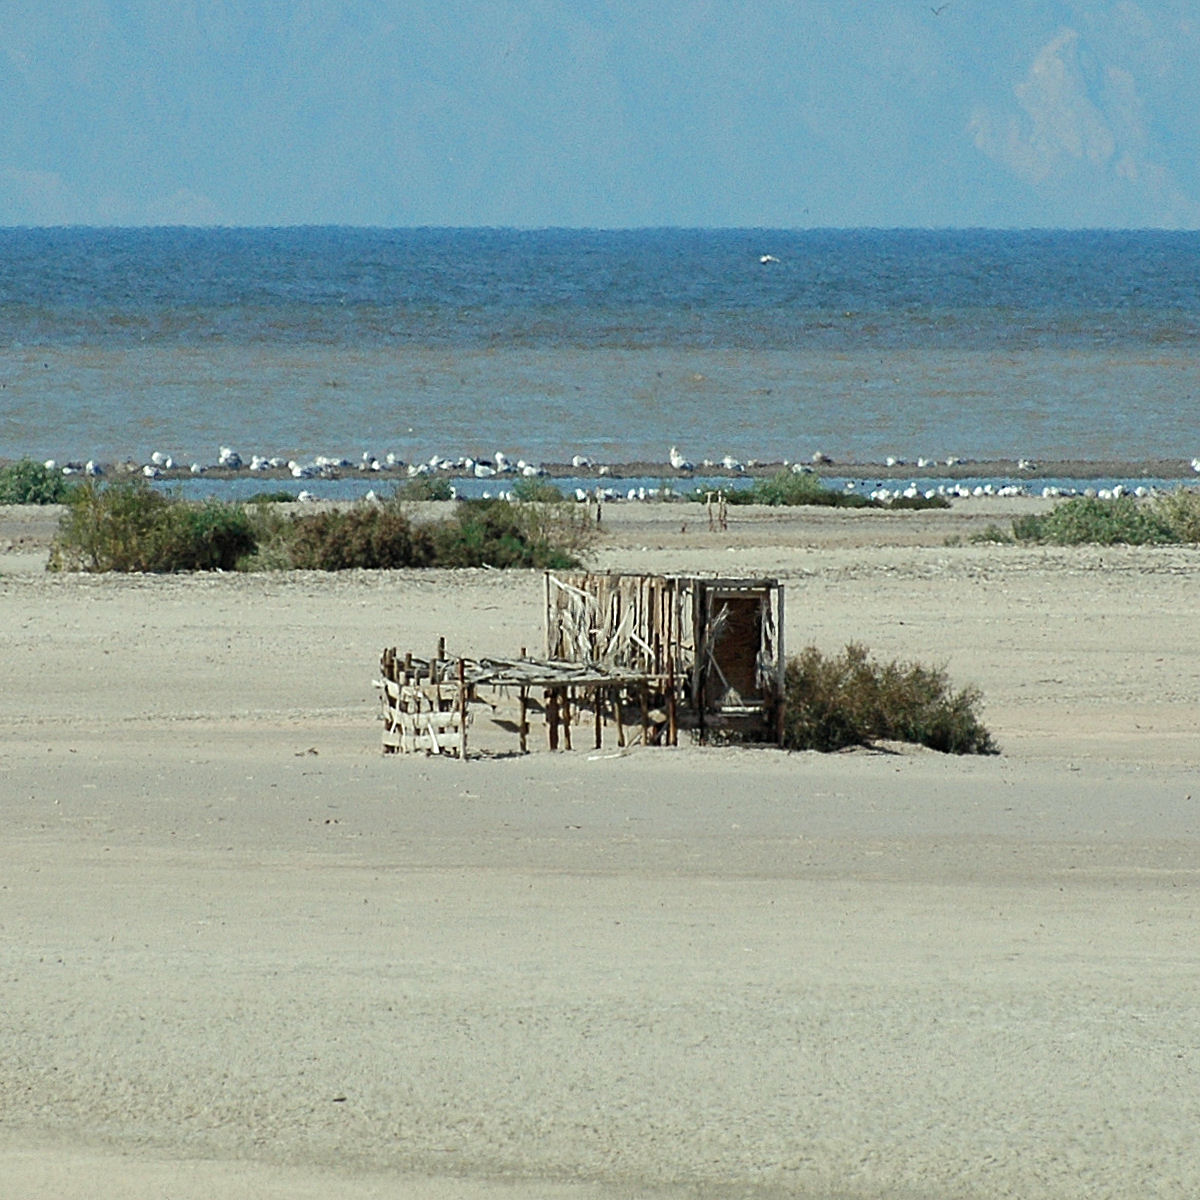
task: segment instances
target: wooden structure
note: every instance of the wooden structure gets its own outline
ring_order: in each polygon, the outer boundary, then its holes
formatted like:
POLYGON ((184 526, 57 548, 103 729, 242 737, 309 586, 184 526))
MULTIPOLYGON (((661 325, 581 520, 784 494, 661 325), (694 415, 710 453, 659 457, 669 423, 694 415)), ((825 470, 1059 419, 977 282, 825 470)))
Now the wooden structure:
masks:
POLYGON ((733 729, 778 741, 781 725, 784 675, 783 586, 773 579, 718 578, 580 573, 545 576, 545 627, 547 656, 593 663, 612 669, 638 670, 666 681, 684 725, 698 730, 733 729))
POLYGON ((677 731, 675 705, 668 702, 664 711, 653 706, 663 699, 663 682, 636 672, 610 671, 586 665, 522 657, 518 659, 446 659, 442 641, 437 654, 429 661, 386 648, 381 657, 381 679, 376 681, 383 708, 383 751, 466 754, 466 730, 471 722, 471 703, 498 706, 483 696, 483 691, 517 696, 520 717, 515 727, 522 753, 528 749, 530 711, 544 712, 550 749, 572 749, 572 728, 589 713, 597 749, 602 746, 604 729, 614 724, 618 748, 628 745, 627 728, 639 729, 637 736, 646 744, 676 739, 677 731))
POLYGON ((447 659, 443 638, 429 661, 388 649, 382 653, 379 686, 383 708, 385 752, 466 753, 471 703, 485 703, 481 691, 517 696, 519 749, 527 751, 531 709, 544 712, 550 749, 572 748, 572 728, 589 720, 596 748, 602 745, 604 729, 614 725, 618 748, 628 745, 627 728, 645 744, 676 744, 679 728, 694 729, 703 740, 710 731, 727 730, 773 742, 781 733, 784 659, 782 586, 775 580, 574 573, 545 575, 545 657, 533 659, 523 649, 518 659, 447 659))
MULTIPOLYGON (((430 669, 429 664, 414 665, 411 654, 403 664, 392 651, 385 651, 381 659, 381 679, 376 682, 381 694, 384 726, 382 738, 384 753, 401 752, 452 753, 465 759, 470 714, 462 660, 452 676, 446 679, 444 670, 430 669)), ((444 658, 444 642, 439 642, 439 657, 444 658)))

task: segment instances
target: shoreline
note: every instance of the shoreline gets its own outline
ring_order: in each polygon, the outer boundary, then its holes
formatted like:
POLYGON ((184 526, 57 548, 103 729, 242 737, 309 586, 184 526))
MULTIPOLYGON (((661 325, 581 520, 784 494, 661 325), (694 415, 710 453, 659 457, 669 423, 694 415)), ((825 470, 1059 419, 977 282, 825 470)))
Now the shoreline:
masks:
MULTIPOLYGON (((601 482, 648 478, 682 482, 702 478, 767 478, 781 471, 798 468, 823 478, 898 480, 917 478, 948 481, 1003 477, 1017 483, 1042 477, 1081 481, 1111 479, 1200 480, 1194 458, 1154 457, 1130 459, 1002 459, 902 460, 893 462, 843 461, 748 460, 734 468, 707 460, 684 470, 663 461, 639 460, 605 463, 598 460, 582 463, 547 461, 536 464, 537 474, 550 479, 589 479, 601 482)), ((156 467, 156 480, 178 482, 199 477, 220 481, 256 479, 276 481, 298 478, 287 465, 233 468, 216 463, 201 464, 198 472, 187 466, 156 467)), ((392 478, 402 481, 411 477, 406 461, 367 467, 343 457, 332 462, 318 458, 310 462, 324 465, 321 479, 392 478)), ((95 462, 104 476, 138 474, 155 464, 127 458, 111 462, 95 462)), ((456 459, 426 473, 451 480, 462 474, 463 459, 456 459)), ((61 463, 64 474, 85 474, 85 462, 73 459, 61 463)), ((491 476, 499 482, 520 478, 519 472, 510 469, 491 476)), ((0 468, 20 460, 0 458, 0 468)))

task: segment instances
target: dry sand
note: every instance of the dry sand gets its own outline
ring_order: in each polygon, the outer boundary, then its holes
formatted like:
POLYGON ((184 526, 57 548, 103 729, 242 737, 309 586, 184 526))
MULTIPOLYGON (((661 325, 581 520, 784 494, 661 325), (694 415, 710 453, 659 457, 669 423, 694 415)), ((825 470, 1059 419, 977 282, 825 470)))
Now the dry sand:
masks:
POLYGON ((540 643, 539 576, 490 572, 132 578, 52 577, 41 572, 53 513, 0 511, 0 800, 5 850, 0 895, 0 1195, 24 1198, 368 1197, 605 1200, 617 1197, 1168 1198, 1200 1196, 1200 896, 1200 549, 1021 549, 945 544, 1028 500, 924 514, 732 510, 730 530, 711 533, 697 508, 608 508, 598 567, 777 575, 786 580, 789 644, 864 642, 876 653, 944 664, 955 682, 979 685, 1001 757, 953 760, 929 752, 814 754, 700 748, 512 756, 511 739, 477 728, 486 756, 466 762, 380 756, 372 677, 382 646, 503 654, 540 643))

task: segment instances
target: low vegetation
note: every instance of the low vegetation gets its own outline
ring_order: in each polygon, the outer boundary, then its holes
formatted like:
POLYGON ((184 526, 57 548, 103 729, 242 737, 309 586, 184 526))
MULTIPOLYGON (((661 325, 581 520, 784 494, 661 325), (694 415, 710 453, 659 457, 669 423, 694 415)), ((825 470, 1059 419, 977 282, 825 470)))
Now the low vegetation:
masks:
POLYGON ((560 569, 576 566, 595 532, 585 513, 568 504, 513 504, 502 501, 459 501, 445 520, 415 523, 399 501, 354 504, 296 513, 273 503, 189 502, 154 489, 138 478, 105 484, 88 482, 71 495, 53 545, 47 569, 93 572, 158 572, 291 569, 333 570, 417 567, 526 567, 560 569))
POLYGON ((558 504, 565 500, 564 494, 558 486, 548 479, 536 477, 523 477, 514 481, 511 488, 511 493, 514 499, 523 502, 548 503, 558 504))
POLYGON ((1141 499, 1126 495, 1111 499, 1076 497, 1059 503, 1048 513, 1027 515, 1013 519, 1010 532, 993 523, 974 538, 976 542, 1029 543, 1058 545, 1113 544, 1142 545, 1190 543, 1200 542, 1200 490, 1179 488, 1154 498, 1141 499))
POLYGON ((155 490, 141 480, 132 478, 105 485, 91 482, 78 486, 70 495, 51 552, 48 569, 96 572, 167 572, 202 570, 231 570, 256 547, 255 532, 247 510, 240 505, 210 501, 199 504, 184 503, 155 490))
POLYGON ((29 458, 24 459, 0 467, 0 504, 23 505, 45 505, 65 502, 78 485, 70 483, 61 473, 29 458))
POLYGON ((840 654, 830 657, 811 646, 789 660, 786 668, 784 745, 789 749, 829 751, 890 740, 919 744, 941 752, 960 754, 995 754, 999 749, 977 715, 982 696, 974 687, 954 691, 942 670, 905 662, 878 663, 860 644, 850 643, 840 654))
POLYGON ((454 489, 449 480, 443 477, 425 476, 417 476, 396 485, 392 498, 397 501, 423 502, 428 501, 449 501, 454 499, 454 489))
POLYGON ((724 493, 727 504, 734 505, 801 506, 805 505, 830 507, 911 509, 948 508, 950 503, 941 496, 899 496, 887 501, 874 499, 856 492, 827 487, 815 473, 784 470, 770 477, 756 480, 747 488, 730 490, 724 493))

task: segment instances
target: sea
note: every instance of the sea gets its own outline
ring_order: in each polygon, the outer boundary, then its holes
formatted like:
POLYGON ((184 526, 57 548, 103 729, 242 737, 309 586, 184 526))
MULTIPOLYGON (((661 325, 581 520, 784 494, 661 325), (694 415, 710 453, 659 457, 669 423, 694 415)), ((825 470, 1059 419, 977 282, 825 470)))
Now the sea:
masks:
POLYGON ((666 463, 671 446, 690 460, 877 462, 899 459, 1134 461, 1200 455, 1200 232, 646 229, 629 231, 306 227, 302 228, 0 229, 0 458, 147 462, 155 451, 183 463, 215 464, 220 448, 296 460, 392 455, 406 464, 460 456, 491 460, 497 451, 528 462, 666 463))

